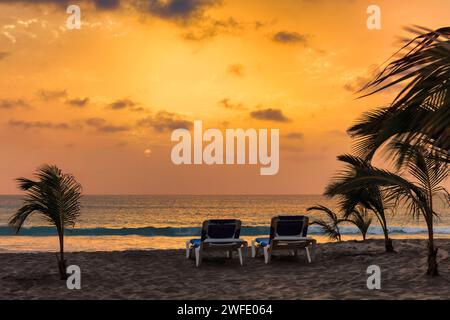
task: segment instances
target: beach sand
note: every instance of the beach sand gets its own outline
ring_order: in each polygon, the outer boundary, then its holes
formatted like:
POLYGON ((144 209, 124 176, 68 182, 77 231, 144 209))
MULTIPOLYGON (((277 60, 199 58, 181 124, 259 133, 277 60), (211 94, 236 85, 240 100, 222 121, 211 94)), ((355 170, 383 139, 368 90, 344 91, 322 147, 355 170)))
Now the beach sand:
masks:
POLYGON ((440 277, 432 278, 425 276, 426 262, 426 241, 416 239, 394 240, 396 253, 384 253, 383 240, 369 240, 365 242, 348 241, 341 243, 319 244, 316 262, 309 264, 303 254, 296 257, 275 257, 270 265, 265 265, 263 259, 246 257, 244 267, 240 266, 236 256, 231 261, 225 258, 205 259, 201 267, 197 270, 193 260, 186 260, 184 250, 127 251, 117 252, 83 252, 67 254, 68 262, 80 266, 82 274, 82 290, 68 290, 64 281, 58 279, 55 253, 0 253, 0 299, 272 299, 450 299, 450 239, 438 239, 440 277), (367 275, 366 270, 369 265, 378 265, 381 269, 381 290, 368 290, 366 285, 367 275))

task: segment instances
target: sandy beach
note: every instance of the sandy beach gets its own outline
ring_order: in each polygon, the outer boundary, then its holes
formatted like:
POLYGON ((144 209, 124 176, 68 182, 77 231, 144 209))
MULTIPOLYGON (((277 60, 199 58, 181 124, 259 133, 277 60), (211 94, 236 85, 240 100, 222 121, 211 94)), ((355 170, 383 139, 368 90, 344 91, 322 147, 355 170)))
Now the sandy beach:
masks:
POLYGON ((425 276, 426 258, 426 240, 395 240, 396 253, 391 254, 383 253, 383 240, 369 240, 365 242, 348 241, 341 243, 320 244, 315 262, 308 264, 304 256, 300 255, 298 259, 286 256, 275 258, 270 265, 265 265, 262 258, 245 258, 245 267, 240 267, 236 258, 229 260, 225 258, 206 258, 200 269, 196 269, 192 260, 186 260, 182 250, 173 250, 67 253, 68 263, 80 266, 82 273, 82 290, 68 290, 65 281, 59 280, 54 253, 0 253, 0 299, 271 299, 450 299, 450 240, 438 238, 440 277, 430 278, 425 276), (367 290, 367 267, 374 264, 381 268, 381 290, 367 290))

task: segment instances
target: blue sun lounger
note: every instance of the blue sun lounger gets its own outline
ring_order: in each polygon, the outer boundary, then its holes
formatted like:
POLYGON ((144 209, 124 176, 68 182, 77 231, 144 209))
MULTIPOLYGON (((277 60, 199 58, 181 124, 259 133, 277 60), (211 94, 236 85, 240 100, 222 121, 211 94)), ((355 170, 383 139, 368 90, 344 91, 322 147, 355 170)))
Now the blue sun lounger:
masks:
POLYGON ((315 256, 316 240, 312 238, 308 238, 307 235, 309 220, 307 216, 278 216, 271 219, 270 236, 267 238, 257 238, 252 241, 252 257, 256 257, 260 249, 263 249, 266 264, 270 263, 272 252, 279 250, 283 250, 293 252, 296 257, 299 249, 305 249, 308 261, 310 264, 315 256))
POLYGON ((234 220, 228 219, 226 220, 208 220, 203 223, 201 238, 188 240, 186 243, 186 258, 190 258, 193 250, 195 252, 196 266, 199 267, 201 263, 203 254, 208 251, 222 251, 227 252, 228 257, 232 257, 232 252, 235 251, 238 253, 240 264, 243 265, 243 256, 242 249, 246 249, 248 243, 240 238, 241 220, 234 220))

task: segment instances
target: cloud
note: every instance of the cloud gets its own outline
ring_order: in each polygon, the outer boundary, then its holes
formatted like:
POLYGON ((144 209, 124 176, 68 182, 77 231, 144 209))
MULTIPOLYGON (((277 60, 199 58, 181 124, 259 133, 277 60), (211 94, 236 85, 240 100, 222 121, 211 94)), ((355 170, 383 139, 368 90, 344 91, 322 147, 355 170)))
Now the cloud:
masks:
POLYGON ((219 101, 219 105, 227 109, 234 110, 241 110, 245 109, 245 108, 242 103, 232 103, 229 98, 222 99, 224 100, 219 101))
POLYGON ((15 37, 10 33, 6 31, 4 31, 3 34, 8 40, 10 40, 11 43, 15 44, 17 41, 16 37, 15 37))
POLYGON ((106 119, 100 118, 89 118, 84 121, 85 124, 96 129, 97 132, 106 133, 111 133, 124 132, 130 130, 130 127, 125 125, 116 125, 107 123, 106 119))
POLYGON ((88 118, 90 119, 86 119, 85 122, 88 126, 97 127, 99 127, 105 124, 106 122, 106 120, 102 118, 88 118))
POLYGON ((123 147, 125 147, 129 144, 125 141, 120 141, 116 143, 115 146, 120 148, 123 147))
POLYGON ((98 9, 115 9, 119 7, 120 5, 120 0, 95 0, 95 4, 98 9))
POLYGON ((331 131, 327 131, 327 135, 328 134, 338 137, 349 137, 348 133, 344 130, 329 130, 331 131))
POLYGON ((29 105, 25 100, 21 99, 12 100, 10 99, 0 99, 0 109, 12 109, 17 107, 21 107, 24 108, 29 107, 29 105))
POLYGON ((137 103, 129 99, 119 99, 121 100, 117 100, 109 104, 109 107, 114 110, 120 110, 136 106, 137 103))
POLYGON ((87 126, 93 128, 96 132, 101 133, 111 133, 126 132, 130 130, 130 126, 124 125, 119 125, 108 123, 108 121, 102 118, 87 118, 89 119, 79 120, 74 121, 71 123, 63 122, 41 121, 31 121, 17 120, 11 119, 8 124, 11 127, 17 128, 25 130, 32 129, 43 129, 66 130, 79 130, 87 126))
POLYGON ((276 33, 271 37, 274 42, 286 44, 302 44, 306 45, 307 43, 307 36, 303 34, 297 32, 281 31, 276 33))
POLYGON ((154 117, 152 116, 147 117, 138 121, 137 125, 141 127, 149 127, 158 132, 162 132, 169 131, 181 128, 190 129, 193 125, 192 121, 187 120, 183 119, 179 114, 172 113, 165 111, 159 111, 154 117))
POLYGON ((66 100, 66 102, 65 103, 73 107, 82 108, 88 105, 88 104, 90 100, 88 97, 84 97, 86 98, 75 98, 66 100))
POLYGON ((300 132, 291 132, 293 133, 289 133, 284 136, 286 139, 293 140, 302 140, 304 138, 304 134, 300 132))
POLYGON ((130 111, 137 112, 148 112, 149 110, 141 106, 137 106, 139 105, 139 103, 127 98, 123 98, 125 99, 120 99, 113 102, 109 104, 108 105, 107 107, 113 110, 124 110, 126 109, 130 111))
POLYGON ((349 81, 344 84, 343 88, 348 91, 355 92, 356 92, 364 88, 364 86, 374 79, 381 71, 378 66, 374 65, 371 65, 365 72, 363 75, 359 75, 352 77, 349 81))
POLYGON ((0 52, 0 60, 2 60, 9 56, 11 54, 7 52, 0 52))
POLYGON ((210 7, 221 3, 221 0, 138 0, 136 6, 140 11, 148 13, 159 18, 171 20, 185 24, 195 19, 202 17, 206 9, 210 7))
POLYGON ((105 126, 98 127, 97 130, 99 132, 107 133, 111 133, 124 132, 129 130, 130 129, 128 126, 122 125, 103 125, 105 126))
MULTIPOLYGON (((135 0, 131 1, 115 0, 81 0, 82 3, 92 3, 99 10, 114 10, 120 8, 122 3, 125 3, 141 12, 164 19, 186 22, 196 18, 202 17, 205 10, 210 7, 216 5, 221 4, 223 0, 135 0)), ((51 4, 66 7, 72 2, 68 0, 0 0, 0 4, 5 3, 16 4, 14 3, 29 4, 51 4)))
POLYGON ((11 119, 8 124, 9 126, 22 129, 24 130, 33 129, 47 129, 62 130, 66 130, 71 128, 70 125, 64 122, 56 123, 57 122, 41 121, 29 121, 17 120, 11 119))
POLYGON ((38 90, 37 94, 40 99, 44 101, 63 100, 64 98, 64 103, 69 106, 78 108, 82 108, 88 105, 90 101, 90 98, 86 97, 82 98, 75 97, 77 98, 68 98, 68 93, 66 89, 62 90, 38 90))
POLYGON ((66 98, 67 96, 67 90, 41 90, 37 92, 37 94, 39 97, 41 99, 45 101, 57 100, 62 98, 66 98))
MULTIPOLYGON (((58 5, 63 7, 67 7, 72 2, 68 0, 0 0, 0 4, 3 3, 11 3, 34 4, 51 4, 58 5)), ((93 3, 97 9, 103 10, 104 9, 115 9, 119 7, 120 5, 121 0, 85 0, 81 2, 86 2, 93 3)))
MULTIPOLYGON (((204 40, 215 36, 220 33, 229 32, 236 29, 239 24, 234 18, 222 19, 213 19, 205 15, 205 11, 214 6, 221 5, 224 0, 79 0, 79 5, 89 4, 98 10, 112 11, 121 8, 130 8, 136 11, 145 17, 149 16, 173 22, 184 28, 194 28, 184 34, 183 37, 188 40, 204 40)), ((73 3, 68 0, 0 0, 0 3, 34 5, 47 4, 64 8, 73 3)), ((16 43, 16 37, 4 30, 3 35, 8 38, 11 42, 16 43)))
POLYGON ((244 75, 244 67, 240 64, 234 64, 229 66, 228 65, 227 71, 228 73, 238 77, 243 77, 244 75))
POLYGON ((191 27, 189 31, 185 32, 182 36, 185 40, 196 41, 205 41, 213 38, 221 34, 236 34, 244 29, 244 26, 233 17, 229 17, 228 19, 210 19, 204 18, 196 25, 191 27))
POLYGON ((251 112, 250 115, 253 118, 259 120, 263 120, 279 122, 288 122, 291 120, 290 119, 286 117, 280 109, 276 109, 268 108, 269 109, 264 109, 251 112))

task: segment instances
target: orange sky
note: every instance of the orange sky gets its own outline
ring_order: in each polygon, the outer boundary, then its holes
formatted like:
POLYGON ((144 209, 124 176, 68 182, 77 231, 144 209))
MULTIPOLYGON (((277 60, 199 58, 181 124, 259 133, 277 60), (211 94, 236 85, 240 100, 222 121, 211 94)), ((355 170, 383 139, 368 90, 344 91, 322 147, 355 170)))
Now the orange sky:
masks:
POLYGON ((49 0, 27 1, 0 0, 0 195, 17 193, 14 177, 27 176, 42 163, 53 163, 76 176, 88 194, 320 194, 328 180, 339 167, 335 156, 351 151, 351 142, 344 132, 362 112, 389 103, 392 96, 387 93, 356 101, 354 93, 399 46, 399 37, 408 35, 402 28, 414 24, 434 28, 448 25, 450 2, 446 0, 409 1, 321 0, 223 0, 156 0, 120 1, 116 0, 68 1, 49 0), (202 120, 205 128, 280 128, 280 170, 276 176, 259 176, 259 166, 174 166, 170 159, 170 134, 174 128, 191 124, 195 120, 202 120), (366 28, 366 9, 371 4, 380 5, 382 12, 382 30, 372 32, 366 28), (82 25, 80 30, 66 30, 66 4, 80 4, 82 25), (269 109, 275 110, 279 117, 270 117, 269 109))

